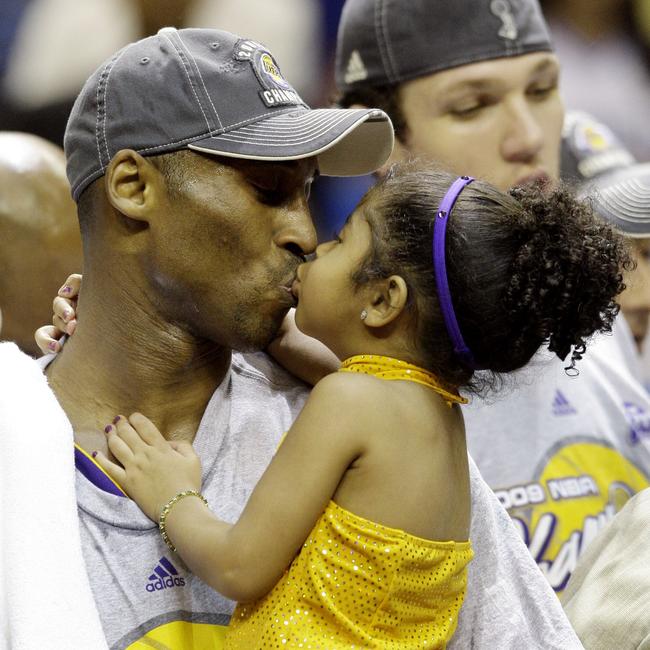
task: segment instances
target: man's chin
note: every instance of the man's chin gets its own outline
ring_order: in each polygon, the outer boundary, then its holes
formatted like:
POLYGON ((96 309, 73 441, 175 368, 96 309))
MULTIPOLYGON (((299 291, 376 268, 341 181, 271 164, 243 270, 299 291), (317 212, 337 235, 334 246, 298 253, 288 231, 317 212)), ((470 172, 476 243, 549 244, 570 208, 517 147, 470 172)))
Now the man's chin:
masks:
POLYGON ((253 352, 265 350, 268 346, 277 336, 287 311, 272 317, 270 317, 263 322, 259 322, 256 327, 251 327, 251 323, 246 323, 247 327, 240 328, 237 334, 237 337, 232 346, 235 351, 242 352, 253 352))

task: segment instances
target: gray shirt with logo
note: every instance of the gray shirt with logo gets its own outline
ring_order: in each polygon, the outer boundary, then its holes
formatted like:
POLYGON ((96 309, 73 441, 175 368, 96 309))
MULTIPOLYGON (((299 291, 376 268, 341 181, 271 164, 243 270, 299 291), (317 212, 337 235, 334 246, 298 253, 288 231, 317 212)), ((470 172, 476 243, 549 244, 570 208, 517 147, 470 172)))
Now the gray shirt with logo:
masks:
MULTIPOLYGON (((153 630, 173 621, 213 625, 227 625, 233 604, 192 575, 162 541, 158 528, 130 499, 108 493, 98 488, 77 471, 77 491, 82 544, 88 573, 110 648, 126 648, 153 630)), ((308 396, 308 389, 263 355, 242 355, 234 354, 230 371, 209 402, 195 438, 194 447, 201 459, 203 470, 203 491, 213 511, 225 521, 235 522, 273 454, 282 435, 290 426, 308 396)))
MULTIPOLYGON (((183 649, 219 648, 234 604, 211 589, 188 571, 178 556, 172 554, 161 539, 158 529, 129 499, 102 491, 77 471, 77 492, 82 545, 91 585, 110 649, 147 647, 183 649)), ((565 650, 581 647, 553 594, 522 543, 506 513, 480 475, 474 463, 470 462, 472 501, 471 537, 475 553, 469 572, 467 597, 461 612, 458 629, 449 648, 539 648, 565 650)), ((306 399, 309 390, 263 354, 234 355, 231 370, 210 400, 193 444, 203 463, 203 491, 215 513, 226 521, 235 521, 287 429, 306 399)))
POLYGON ((626 323, 619 319, 612 335, 601 336, 588 346, 585 356, 577 365, 580 374, 574 378, 566 375, 563 363, 548 351, 540 352, 528 366, 508 380, 504 391, 493 399, 477 400, 464 409, 469 449, 482 474, 512 518, 517 530, 552 587, 558 593, 562 592, 580 557, 593 539, 633 495, 650 485, 650 397, 627 367, 626 323))

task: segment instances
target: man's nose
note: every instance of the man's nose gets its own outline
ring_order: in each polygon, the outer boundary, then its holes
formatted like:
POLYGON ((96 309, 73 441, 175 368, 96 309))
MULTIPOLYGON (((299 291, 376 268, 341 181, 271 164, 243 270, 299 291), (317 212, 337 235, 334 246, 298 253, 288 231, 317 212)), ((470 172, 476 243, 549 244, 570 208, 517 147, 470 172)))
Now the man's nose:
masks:
POLYGON ((510 99, 507 104, 508 109, 506 117, 507 122, 502 143, 502 154, 505 159, 511 162, 521 162, 526 163, 533 162, 542 148, 545 136, 543 128, 534 114, 526 97, 519 95, 510 99))
POLYGON ((306 198, 290 206, 285 206, 278 217, 276 231, 274 239, 277 245, 288 250, 294 254, 302 256, 312 253, 316 249, 317 239, 316 232, 306 198))

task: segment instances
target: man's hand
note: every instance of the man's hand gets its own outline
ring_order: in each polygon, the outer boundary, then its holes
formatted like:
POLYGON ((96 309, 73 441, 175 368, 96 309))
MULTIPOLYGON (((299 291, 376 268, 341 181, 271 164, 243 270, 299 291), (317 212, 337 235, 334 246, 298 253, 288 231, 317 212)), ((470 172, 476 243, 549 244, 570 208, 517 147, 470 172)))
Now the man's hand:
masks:
POLYGON ((123 416, 117 416, 112 423, 105 428, 109 449, 122 466, 110 461, 100 452, 94 452, 93 457, 101 466, 127 493, 151 520, 158 522, 162 507, 178 493, 187 490, 201 490, 201 464, 190 443, 183 441, 167 441, 151 421, 140 413, 134 413, 128 419, 123 416))
POLYGON ((58 353, 62 348, 61 337, 65 335, 72 335, 76 327, 76 312, 78 296, 81 288, 82 278, 81 274, 71 274, 59 291, 53 302, 53 325, 40 327, 35 333, 35 341, 41 351, 45 354, 58 353))

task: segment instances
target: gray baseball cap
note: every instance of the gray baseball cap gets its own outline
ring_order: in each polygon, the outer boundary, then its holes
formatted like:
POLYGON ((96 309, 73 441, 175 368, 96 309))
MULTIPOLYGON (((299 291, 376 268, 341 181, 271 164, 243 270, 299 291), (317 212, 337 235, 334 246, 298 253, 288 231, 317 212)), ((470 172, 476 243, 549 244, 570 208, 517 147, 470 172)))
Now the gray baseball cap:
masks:
POLYGON ((224 31, 209 29, 177 29, 163 28, 157 34, 126 46, 96 70, 83 87, 72 109, 64 138, 68 176, 75 201, 90 183, 102 175, 114 154, 121 149, 133 149, 143 155, 156 155, 187 148, 211 154, 264 161, 282 161, 317 156, 320 174, 345 176, 369 173, 382 165, 391 154, 393 143, 393 129, 388 115, 377 109, 310 109, 281 74, 279 66, 267 48, 256 42, 224 31))
POLYGON ((629 238, 650 238, 650 163, 638 163, 611 129, 589 114, 581 111, 571 111, 566 117, 563 131, 561 165, 561 174, 563 178, 578 184, 578 196, 591 199, 595 212, 629 238))
POLYGON ((490 59, 516 56, 532 52, 552 50, 549 33, 537 0, 347 0, 344 6, 339 27, 336 60, 336 82, 339 90, 346 92, 359 87, 394 84, 446 69, 490 59))

